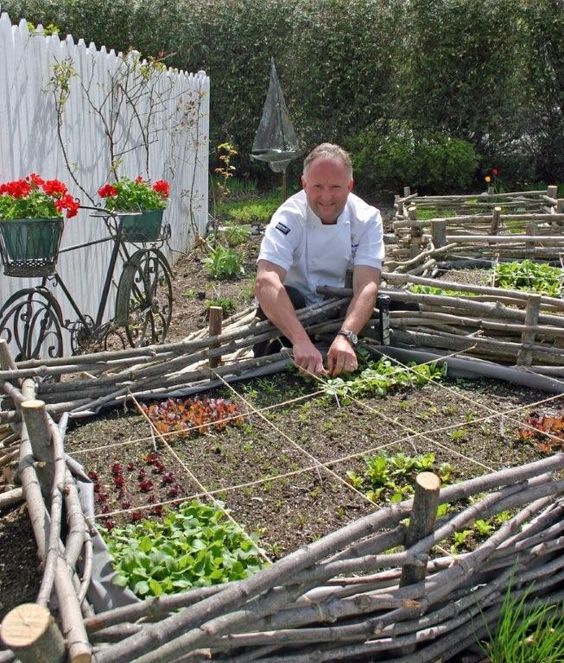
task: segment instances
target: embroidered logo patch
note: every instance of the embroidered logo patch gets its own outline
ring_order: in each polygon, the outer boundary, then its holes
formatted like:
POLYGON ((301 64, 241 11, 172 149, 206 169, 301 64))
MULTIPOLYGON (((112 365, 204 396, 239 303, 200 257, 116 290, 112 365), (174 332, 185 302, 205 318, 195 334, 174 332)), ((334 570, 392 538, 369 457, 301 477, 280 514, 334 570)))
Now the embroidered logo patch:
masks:
POLYGON ((280 222, 274 227, 285 235, 287 235, 290 231, 291 229, 289 228, 281 222, 280 222))

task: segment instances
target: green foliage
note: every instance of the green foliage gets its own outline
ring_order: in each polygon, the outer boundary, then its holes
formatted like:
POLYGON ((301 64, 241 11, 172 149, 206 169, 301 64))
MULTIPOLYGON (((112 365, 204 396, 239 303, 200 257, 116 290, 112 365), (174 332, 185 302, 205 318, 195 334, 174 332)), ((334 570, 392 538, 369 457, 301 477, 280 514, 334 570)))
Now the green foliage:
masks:
POLYGON ((264 567, 254 538, 247 537, 241 528, 229 521, 223 511, 216 507, 208 506, 195 500, 181 505, 178 512, 168 511, 161 521, 146 520, 109 531, 101 530, 113 559, 113 565, 116 572, 115 583, 123 587, 127 586, 139 597, 157 596, 185 591, 193 587, 202 587, 245 578, 264 567))
MULTIPOLYGON (((425 134, 469 140, 482 156, 484 169, 496 164, 506 185, 540 179, 556 184, 564 169, 564 121, 561 108, 561 44, 564 17, 558 0, 341 0, 228 0, 179 0, 173 3, 106 0, 4 0, 2 7, 16 23, 22 16, 38 25, 56 24, 65 33, 123 52, 133 47, 145 55, 163 58, 167 65, 190 71, 206 70, 211 80, 210 128, 212 145, 227 141, 238 149, 237 172, 274 178, 264 163, 251 162, 249 155, 267 91, 271 56, 275 61, 290 113, 305 150, 324 139, 342 142, 345 137, 372 131, 380 118, 401 120, 425 134)), ((391 188, 397 193, 396 181, 416 186, 403 178, 410 174, 403 151, 406 146, 395 141, 390 153, 406 169, 396 176, 384 161, 378 161, 391 188)), ((446 150, 459 165, 439 166, 445 187, 454 186, 466 172, 460 165, 464 159, 446 150)), ((357 181, 367 191, 382 179, 369 169, 368 154, 365 168, 358 173, 357 181)), ((442 177, 433 170, 428 181, 435 182, 442 177)), ((438 160, 444 158, 444 149, 438 149, 438 160)))
POLYGON ((346 472, 349 483, 358 490, 363 490, 372 502, 385 501, 394 503, 404 500, 413 494, 416 476, 421 472, 428 471, 436 472, 444 483, 448 483, 452 474, 452 468, 448 463, 444 463, 437 467, 434 453, 428 453, 411 456, 399 452, 393 455, 382 454, 364 458, 366 468, 362 475, 352 471, 346 472))
POLYGON ((220 244, 214 247, 209 249, 209 253, 204 259, 204 263, 210 275, 216 279, 232 279, 237 278, 246 273, 242 264, 242 257, 238 252, 231 248, 227 248, 220 244))
POLYGON ((528 600, 533 587, 526 589, 520 597, 513 594, 510 585, 505 594, 501 609, 501 614, 494 632, 489 634, 489 641, 483 644, 482 648, 491 663, 523 662, 530 663, 559 663, 564 660, 564 603, 553 606, 544 605, 537 600, 528 600))
POLYGON ((229 224, 222 229, 221 232, 222 240, 224 240, 229 247, 233 248, 246 242, 250 236, 250 230, 246 227, 233 224, 229 224))
POLYGON ((235 304, 232 299, 228 298, 221 297, 218 297, 207 300, 205 303, 206 308, 208 309, 213 306, 220 307, 222 308, 224 317, 228 316, 235 311, 235 304))
POLYGON ((160 180, 152 184, 140 176, 134 180, 123 178, 114 183, 103 185, 98 191, 98 195, 103 198, 105 207, 112 211, 141 211, 163 209, 168 205, 169 187, 168 181, 160 180))
POLYGON ((418 220, 424 220, 438 218, 448 217, 452 217, 457 216, 457 211, 452 208, 421 208, 417 207, 417 216, 418 220))
POLYGON ((275 192, 263 197, 234 201, 226 201, 217 205, 216 209, 216 213, 218 217, 227 219, 236 224, 259 224, 266 225, 282 202, 279 192, 275 192))
POLYGON ((504 263, 497 263, 495 267, 495 285, 502 288, 522 290, 555 297, 560 297, 563 283, 563 274, 560 268, 553 267, 545 263, 540 263, 527 259, 520 262, 504 263))
POLYGON ((415 284, 410 284, 409 289, 412 293, 457 297, 470 297, 477 296, 477 293, 468 292, 464 292, 462 284, 460 290, 443 289, 438 287, 415 284))
POLYGON ((352 375, 346 378, 339 377, 327 380, 324 389, 327 395, 334 396, 346 401, 351 398, 360 398, 375 395, 384 397, 391 388, 422 386, 432 380, 439 380, 446 375, 446 364, 438 366, 434 364, 417 364, 413 362, 409 364, 409 368, 394 364, 388 358, 382 358, 376 362, 369 362, 368 366, 361 371, 360 375, 352 375))
POLYGON ((400 123, 395 122, 379 122, 372 128, 361 131, 355 134, 347 141, 347 145, 352 152, 355 175, 363 190, 387 190, 397 193, 405 184, 429 193, 468 188, 472 182, 478 163, 478 156, 473 146, 468 142, 439 132, 417 131, 404 122, 400 123))

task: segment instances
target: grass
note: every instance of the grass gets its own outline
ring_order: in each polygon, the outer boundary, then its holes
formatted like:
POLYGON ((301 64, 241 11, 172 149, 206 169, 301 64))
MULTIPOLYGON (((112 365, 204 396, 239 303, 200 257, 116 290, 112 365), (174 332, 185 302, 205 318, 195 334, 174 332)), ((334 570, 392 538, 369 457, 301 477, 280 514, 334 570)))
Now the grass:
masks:
POLYGON ((493 634, 489 634, 489 641, 481 646, 491 663, 561 663, 564 659, 564 618, 562 614, 563 604, 555 608, 536 601, 527 602, 530 593, 529 589, 519 598, 512 594, 510 585, 503 599, 501 614, 493 634))

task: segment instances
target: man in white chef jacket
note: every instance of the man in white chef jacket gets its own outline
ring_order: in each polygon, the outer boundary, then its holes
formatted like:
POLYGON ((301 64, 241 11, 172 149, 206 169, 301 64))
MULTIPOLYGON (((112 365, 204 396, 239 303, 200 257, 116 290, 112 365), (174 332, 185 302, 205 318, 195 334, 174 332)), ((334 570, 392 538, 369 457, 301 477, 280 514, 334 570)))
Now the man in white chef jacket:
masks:
POLYGON ((275 213, 266 229, 259 253, 255 294, 263 312, 291 343, 295 363, 305 371, 318 375, 328 374, 332 376, 356 370, 358 364, 355 350, 357 335, 371 317, 374 309, 384 254, 382 221, 379 210, 369 205, 352 193, 353 183, 351 157, 337 145, 325 143, 316 147, 305 159, 302 178, 302 190, 285 201, 275 213), (353 270, 353 295, 341 328, 330 345, 325 368, 322 356, 298 320, 295 310, 296 299, 303 300, 303 305, 309 305, 323 300, 315 291, 319 285, 344 287, 347 269, 353 270))

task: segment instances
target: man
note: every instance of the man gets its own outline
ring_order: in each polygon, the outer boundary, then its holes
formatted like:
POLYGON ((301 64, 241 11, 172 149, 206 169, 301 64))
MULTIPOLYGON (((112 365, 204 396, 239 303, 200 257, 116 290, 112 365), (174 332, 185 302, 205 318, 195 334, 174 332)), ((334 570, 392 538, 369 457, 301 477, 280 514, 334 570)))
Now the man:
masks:
POLYGON ((266 230, 259 253, 255 295, 264 314, 292 344, 294 360, 298 367, 312 374, 334 376, 356 370, 358 364, 355 350, 357 335, 371 317, 374 309, 384 254, 382 222, 379 211, 352 193, 353 183, 351 157, 337 145, 325 143, 315 148, 305 159, 302 178, 302 191, 290 197, 275 213, 266 230), (332 342, 327 355, 327 370, 323 364, 322 355, 314 345, 297 317, 292 299, 303 299, 303 306, 322 301, 315 288, 320 285, 343 287, 348 267, 353 268, 353 295, 342 326, 332 342))

